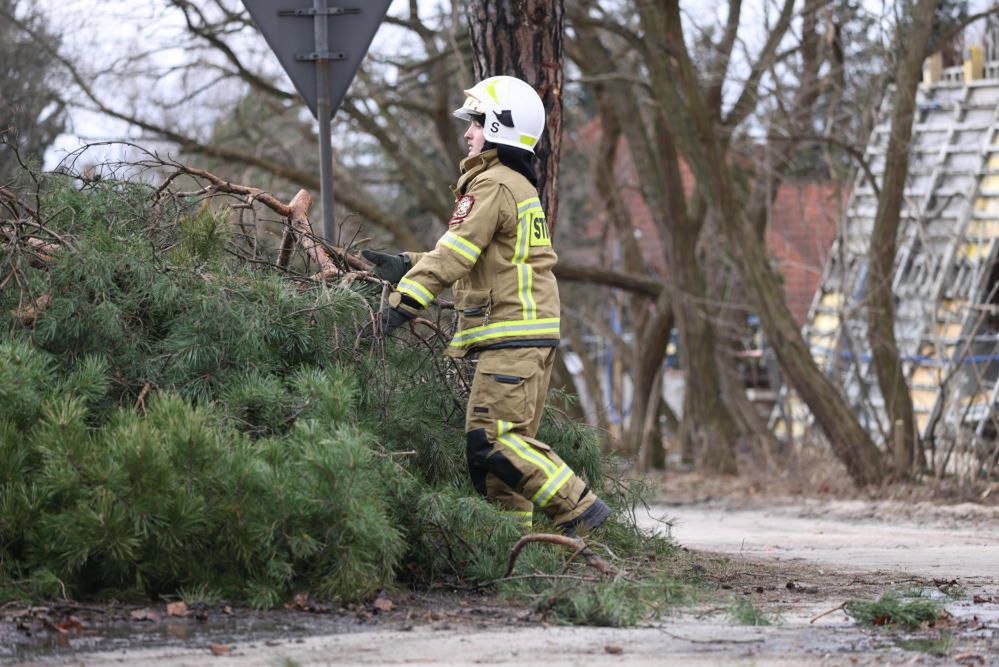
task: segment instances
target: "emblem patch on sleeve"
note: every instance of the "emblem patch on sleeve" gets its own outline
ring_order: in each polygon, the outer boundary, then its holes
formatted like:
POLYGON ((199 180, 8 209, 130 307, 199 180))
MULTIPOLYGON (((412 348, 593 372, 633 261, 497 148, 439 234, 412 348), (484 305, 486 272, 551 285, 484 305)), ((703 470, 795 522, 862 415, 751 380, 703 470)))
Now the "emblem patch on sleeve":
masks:
POLYGON ((458 199, 449 222, 449 225, 454 225, 458 224, 468 216, 474 204, 475 200, 472 195, 464 195, 458 199))

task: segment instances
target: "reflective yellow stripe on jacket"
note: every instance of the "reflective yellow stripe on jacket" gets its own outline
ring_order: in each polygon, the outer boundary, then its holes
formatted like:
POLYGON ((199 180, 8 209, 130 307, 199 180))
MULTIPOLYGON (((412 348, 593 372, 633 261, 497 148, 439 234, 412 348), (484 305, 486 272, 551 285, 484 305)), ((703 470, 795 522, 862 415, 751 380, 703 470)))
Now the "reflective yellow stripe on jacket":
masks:
POLYGON ((560 334, 560 318, 542 318, 540 319, 505 321, 496 322, 463 330, 455 334, 452 340, 452 346, 465 346, 484 341, 504 337, 535 337, 547 334, 560 334))
POLYGON ((529 320, 537 317, 537 305, 533 295, 533 269, 527 261, 530 247, 529 239, 530 235, 530 227, 535 215, 535 211, 543 211, 540 201, 538 197, 533 197, 517 203, 518 220, 516 244, 512 262, 517 267, 518 291, 518 297, 522 305, 524 319, 529 320))
POLYGON ((481 254, 481 249, 470 241, 449 231, 439 240, 439 244, 449 248, 460 256, 468 260, 474 264, 478 259, 481 254))
POLYGON ((421 306, 425 307, 434 299, 434 295, 422 285, 411 279, 404 278, 399 282, 397 290, 401 293, 409 295, 418 302, 421 306))

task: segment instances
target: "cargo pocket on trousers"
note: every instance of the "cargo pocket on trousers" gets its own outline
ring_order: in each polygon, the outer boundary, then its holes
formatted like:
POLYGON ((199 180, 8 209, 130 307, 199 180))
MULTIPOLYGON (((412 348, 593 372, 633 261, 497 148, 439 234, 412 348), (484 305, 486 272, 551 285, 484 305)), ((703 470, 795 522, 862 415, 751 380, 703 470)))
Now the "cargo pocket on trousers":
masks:
POLYGON ((511 361, 508 355, 483 354, 478 363, 478 371, 483 376, 479 388, 479 396, 473 397, 476 405, 484 405, 490 408, 492 419, 517 423, 529 421, 531 408, 528 393, 528 384, 532 376, 537 370, 536 363, 511 361))

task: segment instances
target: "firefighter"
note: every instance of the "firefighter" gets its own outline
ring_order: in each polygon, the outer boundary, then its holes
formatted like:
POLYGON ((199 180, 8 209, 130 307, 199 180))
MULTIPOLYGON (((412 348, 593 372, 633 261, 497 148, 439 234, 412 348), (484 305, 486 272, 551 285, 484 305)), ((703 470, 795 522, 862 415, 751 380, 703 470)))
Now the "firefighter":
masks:
POLYGON ((512 76, 489 77, 465 92, 465 102, 453 115, 470 123, 464 136, 469 154, 460 164, 461 175, 453 189, 456 200, 446 231, 431 252, 393 255, 364 250, 364 256, 375 264, 375 274, 398 285, 381 317, 383 335, 412 318, 448 286, 452 286, 459 323, 446 354, 455 358, 476 354, 478 361, 467 408, 465 428, 468 467, 474 488, 529 528, 534 506, 549 516, 565 535, 587 532, 603 523, 611 511, 548 445, 536 439, 560 335, 558 287, 552 271, 557 261, 544 211, 538 197, 532 161, 534 149, 545 127, 545 109, 533 87, 512 76))

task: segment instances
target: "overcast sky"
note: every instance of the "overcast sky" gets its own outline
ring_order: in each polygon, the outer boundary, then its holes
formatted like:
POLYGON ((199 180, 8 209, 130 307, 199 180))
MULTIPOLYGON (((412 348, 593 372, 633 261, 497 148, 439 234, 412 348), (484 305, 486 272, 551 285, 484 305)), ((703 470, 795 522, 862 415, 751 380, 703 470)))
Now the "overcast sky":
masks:
MULTIPOLYGON (((186 62, 190 56, 172 45, 186 43, 185 28, 180 12, 169 8, 163 0, 38 0, 35 4, 46 13, 55 32, 62 35, 64 53, 73 55, 78 67, 86 71, 106 69, 133 56, 153 54, 152 61, 163 70, 186 62)), ((75 108, 71 113, 69 129, 46 155, 46 167, 51 168, 69 152, 85 143, 126 137, 146 141, 140 131, 105 115, 75 108)), ((144 90, 142 84, 101 91, 119 109, 141 108, 144 95, 161 97, 170 86, 169 77, 159 77, 154 89, 144 90)), ((226 86, 218 87, 202 98, 208 102, 196 108, 189 107, 176 113, 195 113, 209 122, 212 114, 216 114, 239 95, 242 89, 242 83, 233 82, 226 86)), ((245 55, 255 70, 275 72, 288 90, 292 88, 276 59, 263 41, 259 39, 245 55)), ((398 47, 399 29, 392 26, 382 26, 371 48, 387 53, 398 47), (392 41, 385 40, 385 32, 394 33, 392 41)), ((393 0, 389 12, 400 15, 408 11, 408 0, 393 0)), ((302 6, 310 6, 311 0, 302 0, 302 6)))
MULTIPOLYGON (((167 8, 165 0, 36 0, 35 4, 45 11, 56 31, 63 35, 64 52, 75 55, 81 68, 101 68, 135 55, 152 51, 157 64, 164 68, 183 62, 189 55, 177 49, 184 29, 180 13, 167 8)), ((46 166, 51 167, 64 155, 84 142, 125 137, 142 140, 141 134, 119 121, 83 110, 73 110, 70 129, 49 153, 46 166)), ((147 84, 141 83, 104 91, 119 108, 139 107, 150 99, 163 108, 159 101, 171 87, 170 77, 161 77, 147 84)), ((205 127, 210 125, 212 113, 216 114, 241 93, 238 83, 218 87, 202 98, 202 106, 171 111, 205 118, 205 127)), ((683 2, 680 6, 698 22, 708 23, 724 21, 725 2, 683 2)), ((776 12, 772 5, 770 11, 766 10, 768 0, 755 0, 743 4, 742 26, 762 25, 768 16, 772 22, 776 12)), ((400 48, 401 30, 383 25, 371 49, 383 54, 392 54, 400 48)), ((280 73, 280 66, 261 39, 247 55, 253 65, 280 73)), ((741 35, 751 53, 760 47, 752 41, 762 39, 763 32, 743 29, 741 35)), ((864 5, 874 16, 890 12, 891 4, 869 0, 864 5)), ((391 14, 404 15, 408 12, 408 0, 394 0, 389 10, 391 14)), ((988 0, 973 0, 973 11, 987 5, 988 0)), ((437 7, 435 0, 420 0, 424 7, 437 7)), ((303 7, 312 3, 302 0, 303 7)))

